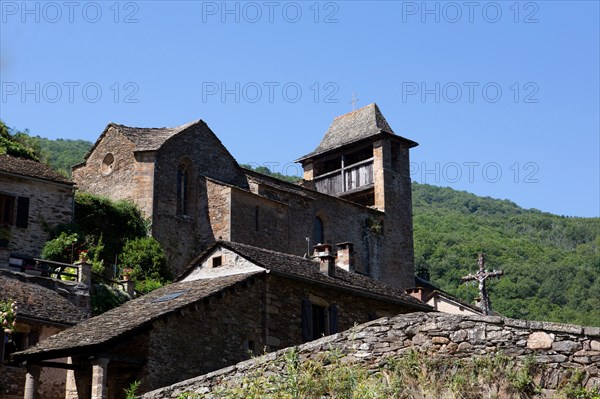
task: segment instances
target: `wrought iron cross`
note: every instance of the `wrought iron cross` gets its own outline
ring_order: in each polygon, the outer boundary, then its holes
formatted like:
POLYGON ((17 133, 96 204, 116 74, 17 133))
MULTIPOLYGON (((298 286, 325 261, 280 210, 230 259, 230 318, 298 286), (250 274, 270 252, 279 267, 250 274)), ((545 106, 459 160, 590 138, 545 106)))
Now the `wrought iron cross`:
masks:
POLYGON ((503 271, 498 271, 494 270, 491 272, 487 272, 485 269, 485 255, 482 253, 480 253, 478 259, 479 271, 475 274, 470 274, 461 278, 461 281, 465 283, 473 281, 477 281, 479 290, 480 298, 480 306, 483 314, 488 315, 492 314, 491 304, 487 293, 486 286, 486 280, 489 278, 499 278, 503 275, 503 271))
POLYGON ((352 100, 348 103, 351 103, 353 108, 353 112, 355 109, 356 103, 358 102, 358 98, 357 100, 356 95, 355 93, 352 93, 352 100))

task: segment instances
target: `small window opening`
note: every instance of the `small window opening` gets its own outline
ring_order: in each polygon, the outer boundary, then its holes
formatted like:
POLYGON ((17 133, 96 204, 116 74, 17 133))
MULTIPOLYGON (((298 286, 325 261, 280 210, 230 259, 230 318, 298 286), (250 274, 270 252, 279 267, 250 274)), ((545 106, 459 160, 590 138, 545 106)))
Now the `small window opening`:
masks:
POLYGON ((189 189, 189 172, 188 168, 185 164, 181 164, 178 169, 177 176, 177 215, 188 215, 189 189))
POLYGON ((212 267, 220 267, 222 264, 222 256, 216 256, 212 258, 212 267))
POLYGON ((312 304, 312 313, 313 335, 313 339, 317 339, 322 337, 327 334, 326 327, 326 311, 325 307, 312 304))
POLYGON ((260 226, 259 222, 260 216, 260 208, 261 207, 257 206, 255 208, 255 231, 259 231, 260 226))
POLYGON ((314 221, 313 232, 313 241, 315 245, 324 243, 325 238, 324 235, 324 228, 323 223, 321 218, 317 217, 316 217, 314 221))

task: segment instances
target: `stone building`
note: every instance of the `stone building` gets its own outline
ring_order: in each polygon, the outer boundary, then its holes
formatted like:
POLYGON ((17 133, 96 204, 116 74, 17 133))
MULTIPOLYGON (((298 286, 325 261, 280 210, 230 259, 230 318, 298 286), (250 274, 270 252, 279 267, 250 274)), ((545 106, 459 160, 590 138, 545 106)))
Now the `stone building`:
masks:
MULTIPOLYGON (((0 399, 22 399, 24 395, 24 384, 26 369, 10 359, 12 353, 29 348, 38 342, 71 326, 88 317, 89 310, 82 309, 58 293, 56 289, 45 288, 39 284, 43 280, 47 280, 46 284, 60 284, 63 292, 68 290, 64 287, 70 283, 30 276, 22 273, 15 273, 0 270, 0 301, 13 300, 18 306, 15 331, 8 336, 0 327, 0 399)), ((45 399, 55 399, 64 398, 66 374, 65 370, 58 368, 46 368, 41 372, 40 379, 41 383, 38 389, 40 396, 45 399)), ((57 359, 56 362, 65 362, 67 359, 57 359)))
MULTIPOLYGON (((140 392, 145 392, 248 359, 252 353, 259 354, 265 350, 273 351, 348 329, 356 323, 362 323, 379 317, 417 311, 431 311, 430 307, 402 292, 352 271, 353 252, 350 245, 341 244, 336 259, 329 246, 318 246, 314 260, 238 243, 217 241, 196 258, 180 280, 46 339, 33 348, 14 354, 15 361, 26 361, 29 366, 52 367, 56 358, 69 358, 66 392, 66 399, 117 398, 123 397, 123 389, 136 380, 141 381, 140 392)), ((26 388, 34 399, 38 381, 34 374, 28 374, 26 388)))
POLYGON ((73 217, 73 203, 74 191, 72 182, 42 163, 7 155, 0 155, 0 268, 6 267, 11 253, 15 253, 32 257, 38 257, 45 243, 49 238, 50 231, 53 227, 71 222, 73 217))
POLYGON ((133 201, 152 222, 152 235, 163 245, 175 275, 180 274, 195 256, 219 239, 244 243, 277 251, 301 256, 307 252, 307 237, 311 243, 352 243, 355 251, 354 269, 358 272, 403 289, 413 285, 414 277, 409 149, 418 144, 394 134, 375 103, 335 119, 316 149, 298 160, 304 168, 304 181, 298 185, 285 182, 241 168, 208 126, 201 120, 175 128, 133 128, 112 123, 108 125, 86 157, 85 162, 74 167, 73 176, 81 190, 115 199, 128 199, 133 201))

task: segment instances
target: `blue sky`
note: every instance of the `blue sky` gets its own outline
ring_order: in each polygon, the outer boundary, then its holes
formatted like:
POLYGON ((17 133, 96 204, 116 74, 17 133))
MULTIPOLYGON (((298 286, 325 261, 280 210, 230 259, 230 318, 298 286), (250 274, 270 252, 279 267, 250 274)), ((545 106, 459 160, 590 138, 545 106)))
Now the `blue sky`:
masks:
POLYGON ((269 166, 273 171, 294 174, 301 170, 292 161, 314 149, 334 117, 352 111, 352 92, 358 97, 357 108, 376 101, 395 132, 421 144, 411 152, 412 180, 510 200, 524 207, 570 216, 600 216, 599 3, 594 1, 423 2, 419 1, 259 2, 184 1, 30 2, 1 0, 0 5, 0 117, 9 125, 44 137, 95 140, 109 121, 143 127, 177 126, 199 118, 205 120, 240 163, 269 166))

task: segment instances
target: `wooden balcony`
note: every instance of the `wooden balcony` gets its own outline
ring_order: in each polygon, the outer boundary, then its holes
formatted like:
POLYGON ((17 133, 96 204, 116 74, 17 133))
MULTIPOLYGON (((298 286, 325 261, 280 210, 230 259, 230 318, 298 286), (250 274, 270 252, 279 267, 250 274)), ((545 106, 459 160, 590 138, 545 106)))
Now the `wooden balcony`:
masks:
POLYGON ((346 167, 342 166, 342 168, 316 177, 314 180, 316 190, 320 192, 335 196, 342 196, 348 193, 370 188, 373 186, 373 158, 371 158, 346 167))

